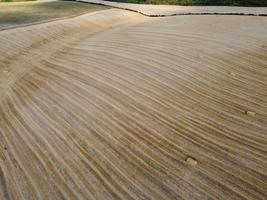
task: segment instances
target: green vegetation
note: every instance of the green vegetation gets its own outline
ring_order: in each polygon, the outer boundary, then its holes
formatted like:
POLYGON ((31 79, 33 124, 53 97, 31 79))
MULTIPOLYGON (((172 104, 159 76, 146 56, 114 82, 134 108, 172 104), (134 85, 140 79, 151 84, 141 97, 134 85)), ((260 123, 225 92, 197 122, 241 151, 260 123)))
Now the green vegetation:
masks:
POLYGON ((267 6, 267 0, 114 0, 120 2, 136 3, 155 4, 162 4, 181 5, 213 5, 238 6, 267 6))
POLYGON ((2 2, 17 2, 30 1, 36 1, 34 0, 0 0, 0 4, 2 2))
POLYGON ((103 6, 77 2, 73 1, 33 1, 31 2, 24 2, 0 3, 0 30, 14 27, 19 26, 48 21, 56 19, 79 15, 87 12, 91 12, 103 9, 107 9, 107 7, 103 6))

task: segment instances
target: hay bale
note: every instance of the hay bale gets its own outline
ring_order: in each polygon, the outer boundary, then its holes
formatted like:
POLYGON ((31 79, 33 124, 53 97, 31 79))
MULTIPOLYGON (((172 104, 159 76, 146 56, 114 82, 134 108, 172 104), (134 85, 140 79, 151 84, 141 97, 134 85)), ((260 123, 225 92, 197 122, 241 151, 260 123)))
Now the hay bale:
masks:
POLYGON ((193 159, 195 158, 189 157, 186 159, 186 163, 191 166, 195 167, 197 164, 198 163, 197 160, 193 159))

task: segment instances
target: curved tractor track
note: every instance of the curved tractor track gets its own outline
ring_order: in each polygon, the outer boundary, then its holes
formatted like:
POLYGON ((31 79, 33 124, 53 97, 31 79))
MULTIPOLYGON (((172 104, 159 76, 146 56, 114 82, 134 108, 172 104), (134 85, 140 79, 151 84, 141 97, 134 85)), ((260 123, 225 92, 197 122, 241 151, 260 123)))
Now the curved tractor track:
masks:
POLYGON ((4 31, 0 32, 1 87, 0 92, 0 199, 170 199, 201 200, 210 199, 261 200, 266 199, 267 191, 267 54, 267 18, 262 17, 222 16, 180 16, 165 18, 150 18, 124 10, 110 9, 70 19, 4 31))

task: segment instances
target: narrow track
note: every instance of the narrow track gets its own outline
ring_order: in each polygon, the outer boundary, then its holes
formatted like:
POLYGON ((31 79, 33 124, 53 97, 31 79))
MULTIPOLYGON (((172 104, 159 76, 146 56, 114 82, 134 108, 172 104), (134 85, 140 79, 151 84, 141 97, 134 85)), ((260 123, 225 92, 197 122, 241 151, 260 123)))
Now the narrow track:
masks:
POLYGON ((237 199, 264 200, 267 194, 267 92, 267 19, 263 17, 221 16, 184 16, 165 18, 149 18, 127 11, 112 9, 71 19, 0 32, 1 86, 0 121, 0 196, 9 199, 183 199, 187 200, 200 199, 237 199), (195 167, 189 165, 186 160, 189 156, 198 162, 195 167))

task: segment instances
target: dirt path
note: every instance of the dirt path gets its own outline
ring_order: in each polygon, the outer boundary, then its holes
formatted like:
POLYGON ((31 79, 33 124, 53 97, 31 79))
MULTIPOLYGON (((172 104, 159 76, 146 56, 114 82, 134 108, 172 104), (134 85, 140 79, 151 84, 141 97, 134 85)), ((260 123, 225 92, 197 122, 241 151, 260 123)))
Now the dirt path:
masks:
POLYGON ((0 32, 0 85, 0 196, 9 199, 181 199, 189 200, 222 199, 238 200, 242 199, 261 200, 266 198, 267 178, 267 92, 267 17, 221 16, 180 16, 164 18, 150 18, 131 12, 115 9, 110 9, 70 19, 10 30, 0 32))
POLYGON ((155 17, 159 16, 163 17, 163 16, 186 15, 204 15, 202 14, 208 15, 212 14, 229 15, 250 15, 263 16, 267 16, 267 7, 242 7, 220 6, 183 6, 167 5, 163 5, 135 4, 115 2, 102 0, 76 0, 82 2, 86 2, 94 4, 104 5, 133 11, 140 13, 147 16, 155 17))

